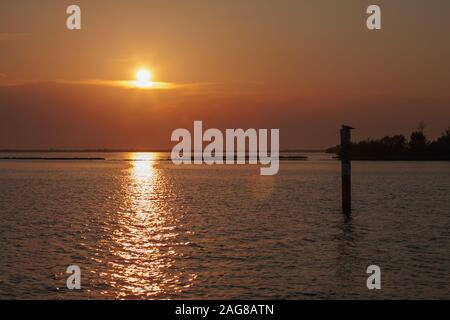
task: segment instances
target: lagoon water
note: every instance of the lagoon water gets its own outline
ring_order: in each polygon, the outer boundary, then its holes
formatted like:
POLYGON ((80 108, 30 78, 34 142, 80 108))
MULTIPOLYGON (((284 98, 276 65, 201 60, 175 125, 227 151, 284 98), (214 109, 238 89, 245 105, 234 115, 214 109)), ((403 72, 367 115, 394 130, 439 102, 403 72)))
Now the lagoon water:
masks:
MULTIPOLYGON (((310 154, 307 161, 281 161, 279 174, 275 176, 259 176, 259 166, 216 166, 196 165, 176 166, 165 160, 169 155, 149 153, 59 154, 50 153, 31 156, 48 157, 102 157, 105 161, 0 160, 0 299, 143 299, 274 298, 278 299, 369 298, 450 298, 450 162, 353 162, 353 215, 349 220, 340 214, 340 165, 327 154, 310 154), (366 286, 366 268, 374 263, 382 269, 382 290, 369 291, 366 286), (66 267, 76 264, 81 268, 81 291, 66 289, 66 267)), ((30 156, 22 154, 0 154, 0 156, 30 156)))

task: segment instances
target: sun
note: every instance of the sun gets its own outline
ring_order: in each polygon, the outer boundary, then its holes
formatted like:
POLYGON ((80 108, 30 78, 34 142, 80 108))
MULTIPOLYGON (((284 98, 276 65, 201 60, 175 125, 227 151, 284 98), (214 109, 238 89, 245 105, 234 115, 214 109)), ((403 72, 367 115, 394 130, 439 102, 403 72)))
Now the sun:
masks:
POLYGON ((133 69, 134 75, 131 80, 125 80, 120 82, 124 84, 123 85, 129 88, 160 90, 163 89, 169 89, 175 87, 173 83, 157 81, 154 80, 155 76, 152 70, 144 66, 142 66, 137 68, 133 69))
POLYGON ((152 86, 152 74, 150 70, 146 69, 139 69, 136 74, 136 80, 135 85, 138 87, 143 88, 147 88, 152 86))

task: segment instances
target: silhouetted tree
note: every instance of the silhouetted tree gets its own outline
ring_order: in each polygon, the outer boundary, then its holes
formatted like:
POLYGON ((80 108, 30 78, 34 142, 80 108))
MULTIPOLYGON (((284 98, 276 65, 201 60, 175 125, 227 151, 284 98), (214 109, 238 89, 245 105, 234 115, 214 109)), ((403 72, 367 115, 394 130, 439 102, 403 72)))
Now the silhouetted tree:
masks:
MULTIPOLYGON (((409 143, 404 135, 388 136, 378 140, 369 139, 356 143, 352 143, 351 150, 351 155, 352 159, 371 160, 450 160, 450 128, 443 133, 441 137, 434 141, 429 142, 424 132, 425 128, 425 124, 421 121, 417 130, 412 133, 409 143)), ((330 153, 337 153, 340 157, 340 145, 326 150, 330 153)))
POLYGON ((427 150, 428 142, 427 138, 424 133, 425 125, 422 121, 418 127, 417 131, 416 131, 411 134, 409 145, 410 153, 415 156, 425 156, 427 150))
POLYGON ((432 142, 430 148, 433 155, 438 155, 443 158, 446 159, 450 159, 450 126, 449 129, 440 136, 436 141, 432 142))

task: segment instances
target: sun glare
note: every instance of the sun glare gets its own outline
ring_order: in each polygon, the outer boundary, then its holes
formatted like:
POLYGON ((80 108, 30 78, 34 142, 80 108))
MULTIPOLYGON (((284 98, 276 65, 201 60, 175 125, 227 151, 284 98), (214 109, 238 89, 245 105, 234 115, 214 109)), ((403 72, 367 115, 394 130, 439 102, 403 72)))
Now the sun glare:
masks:
POLYGON ((139 69, 136 74, 136 83, 135 83, 137 87, 146 88, 151 87, 152 85, 152 80, 151 82, 152 76, 152 75, 150 71, 146 69, 139 69))

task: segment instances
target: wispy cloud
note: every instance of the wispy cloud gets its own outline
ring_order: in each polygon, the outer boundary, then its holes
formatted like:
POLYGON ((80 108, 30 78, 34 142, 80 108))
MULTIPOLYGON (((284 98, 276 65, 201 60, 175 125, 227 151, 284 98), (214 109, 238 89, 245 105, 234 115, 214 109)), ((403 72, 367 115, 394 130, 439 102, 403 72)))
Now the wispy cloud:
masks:
MULTIPOLYGON (((110 80, 89 79, 87 80, 59 80, 53 81, 57 83, 67 84, 88 85, 107 86, 127 88, 137 88, 135 81, 117 80, 118 81, 110 80)), ((151 82, 149 86, 144 88, 138 88, 140 89, 172 89, 178 86, 172 83, 162 82, 151 82)))
POLYGON ((95 79, 73 80, 66 80, 62 79, 52 80, 19 80, 1 81, 6 79, 7 75, 3 73, 0 73, 0 86, 17 86, 28 85, 52 83, 57 84, 76 85, 99 86, 115 87, 137 89, 148 90, 146 89, 161 90, 173 89, 178 88, 186 86, 178 84, 166 82, 158 82, 156 81, 149 83, 149 85, 145 87, 139 87, 136 81, 122 80, 107 80, 95 79))
POLYGON ((29 81, 18 80, 14 81, 6 78, 6 74, 0 73, 0 87, 17 86, 29 85, 50 84, 75 85, 90 86, 113 87, 133 90, 156 91, 174 91, 181 92, 185 95, 221 96, 234 97, 232 96, 252 95, 261 93, 263 89, 258 83, 236 83, 232 84, 199 82, 195 83, 183 83, 163 82, 155 81, 151 82, 149 86, 142 87, 134 81, 130 80, 115 80, 93 79, 67 80, 63 79, 49 80, 27 80, 29 81))
POLYGON ((261 88, 257 84, 253 83, 226 84, 220 83, 183 83, 163 82, 155 81, 151 82, 149 86, 143 87, 139 86, 136 81, 124 80, 111 80, 89 79, 83 80, 57 80, 51 82, 72 85, 79 85, 102 86, 116 87, 140 90, 174 90, 181 91, 185 94, 218 95, 223 95, 230 96, 234 95, 251 94, 256 92, 260 92, 261 88))

